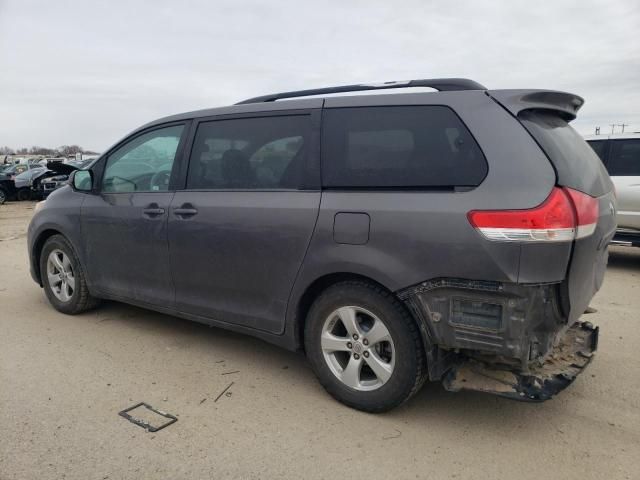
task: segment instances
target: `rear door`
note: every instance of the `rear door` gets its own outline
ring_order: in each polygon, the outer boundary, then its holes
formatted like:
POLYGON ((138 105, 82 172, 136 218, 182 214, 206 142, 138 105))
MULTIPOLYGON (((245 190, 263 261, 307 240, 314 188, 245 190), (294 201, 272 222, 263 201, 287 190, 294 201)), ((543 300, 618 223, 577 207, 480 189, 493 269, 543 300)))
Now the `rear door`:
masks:
POLYGON ((610 140, 610 149, 606 165, 608 171, 616 187, 618 207, 617 219, 619 228, 631 229, 640 231, 640 138, 635 139, 616 139, 610 140))
POLYGON ((193 139, 185 188, 177 192, 171 203, 169 219, 169 243, 172 272, 175 284, 177 308, 181 311, 218 321, 246 326, 275 333, 283 332, 288 298, 314 229, 320 201, 319 176, 319 111, 294 111, 208 119, 198 122, 193 139))
POLYGON ((574 129, 563 118, 552 111, 532 110, 524 110, 517 116, 542 148, 556 170, 558 184, 584 193, 598 199, 598 218, 595 230, 592 234, 576 240, 574 244, 563 295, 564 306, 571 322, 580 317, 588 306, 591 299, 602 284, 608 257, 607 247, 615 232, 616 226, 616 201, 611 180, 602 162, 596 153, 574 129))

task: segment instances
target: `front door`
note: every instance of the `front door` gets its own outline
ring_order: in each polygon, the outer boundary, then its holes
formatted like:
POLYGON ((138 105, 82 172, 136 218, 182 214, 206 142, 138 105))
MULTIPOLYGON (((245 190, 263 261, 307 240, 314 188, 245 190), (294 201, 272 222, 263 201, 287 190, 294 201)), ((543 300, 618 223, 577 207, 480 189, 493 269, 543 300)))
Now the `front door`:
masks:
POLYGON ((185 190, 175 192, 169 215, 169 242, 172 272, 176 288, 176 307, 181 311, 220 321, 277 333, 283 330, 288 298, 314 229, 320 202, 320 191, 307 189, 303 184, 312 159, 317 157, 317 137, 312 134, 311 115, 307 113, 231 119, 200 122, 194 138, 185 190))
POLYGON ((108 154, 101 179, 97 179, 99 191, 98 195, 87 195, 82 207, 81 221, 88 275, 91 287, 98 294, 103 293, 143 303, 173 307, 174 293, 169 266, 167 236, 167 222, 169 207, 174 193, 170 188, 170 179, 179 162, 176 161, 185 126, 178 124, 146 131, 126 141, 108 154))

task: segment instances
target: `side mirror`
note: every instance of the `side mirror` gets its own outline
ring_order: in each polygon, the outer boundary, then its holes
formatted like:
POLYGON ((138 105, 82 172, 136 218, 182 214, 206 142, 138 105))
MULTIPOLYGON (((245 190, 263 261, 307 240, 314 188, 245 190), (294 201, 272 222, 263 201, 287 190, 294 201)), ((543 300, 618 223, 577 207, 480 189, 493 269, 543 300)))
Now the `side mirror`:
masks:
POLYGON ((91 192, 93 188, 93 175, 91 170, 77 170, 72 172, 69 178, 69 183, 75 191, 86 192, 91 192))

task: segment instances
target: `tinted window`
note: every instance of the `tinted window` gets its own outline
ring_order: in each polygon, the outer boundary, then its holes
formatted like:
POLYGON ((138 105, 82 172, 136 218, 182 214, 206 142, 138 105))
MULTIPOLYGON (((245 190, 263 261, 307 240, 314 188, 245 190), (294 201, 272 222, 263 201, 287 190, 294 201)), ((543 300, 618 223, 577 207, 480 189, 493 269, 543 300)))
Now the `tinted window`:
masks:
POLYGON ((223 120, 201 123, 198 128, 193 146, 190 160, 187 189, 295 189, 299 186, 307 155, 310 129, 310 117, 306 115, 223 120))
POLYGON ((327 109, 323 114, 322 166, 323 186, 337 188, 362 187, 402 188, 476 186, 483 180, 487 172, 487 164, 477 144, 455 113, 447 107, 439 106, 371 107, 327 109))
POLYGON ((587 142, 602 161, 604 162, 605 160, 606 141, 604 140, 589 140, 591 141, 587 141, 587 142))
POLYGON ((543 149, 555 168, 559 184, 581 191, 594 196, 600 196, 612 190, 612 185, 602 162, 591 147, 586 142, 567 122, 556 114, 550 112, 531 110, 527 110, 520 113, 518 117, 522 123, 543 149))
POLYGON ((610 176, 640 176, 640 139, 629 139, 627 140, 612 140, 611 150, 607 166, 610 176))
POLYGON ((180 125, 163 128, 146 133, 137 137, 120 147, 108 156, 102 183, 102 191, 109 193, 163 191, 168 190, 169 181, 177 149, 184 126, 180 125))

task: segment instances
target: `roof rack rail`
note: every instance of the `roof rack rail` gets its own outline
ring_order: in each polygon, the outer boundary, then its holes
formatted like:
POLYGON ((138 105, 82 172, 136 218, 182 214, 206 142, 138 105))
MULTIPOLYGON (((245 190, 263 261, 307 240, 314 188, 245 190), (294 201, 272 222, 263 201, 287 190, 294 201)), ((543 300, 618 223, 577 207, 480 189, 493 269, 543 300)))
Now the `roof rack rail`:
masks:
POLYGON ((237 103, 236 105, 253 103, 270 102, 282 99, 318 95, 323 95, 337 93, 362 91, 416 87, 427 87, 442 91, 481 90, 487 90, 487 88, 473 80, 461 78, 442 78, 440 79, 424 79, 400 81, 391 81, 379 83, 347 85, 277 93, 247 99, 237 103))

